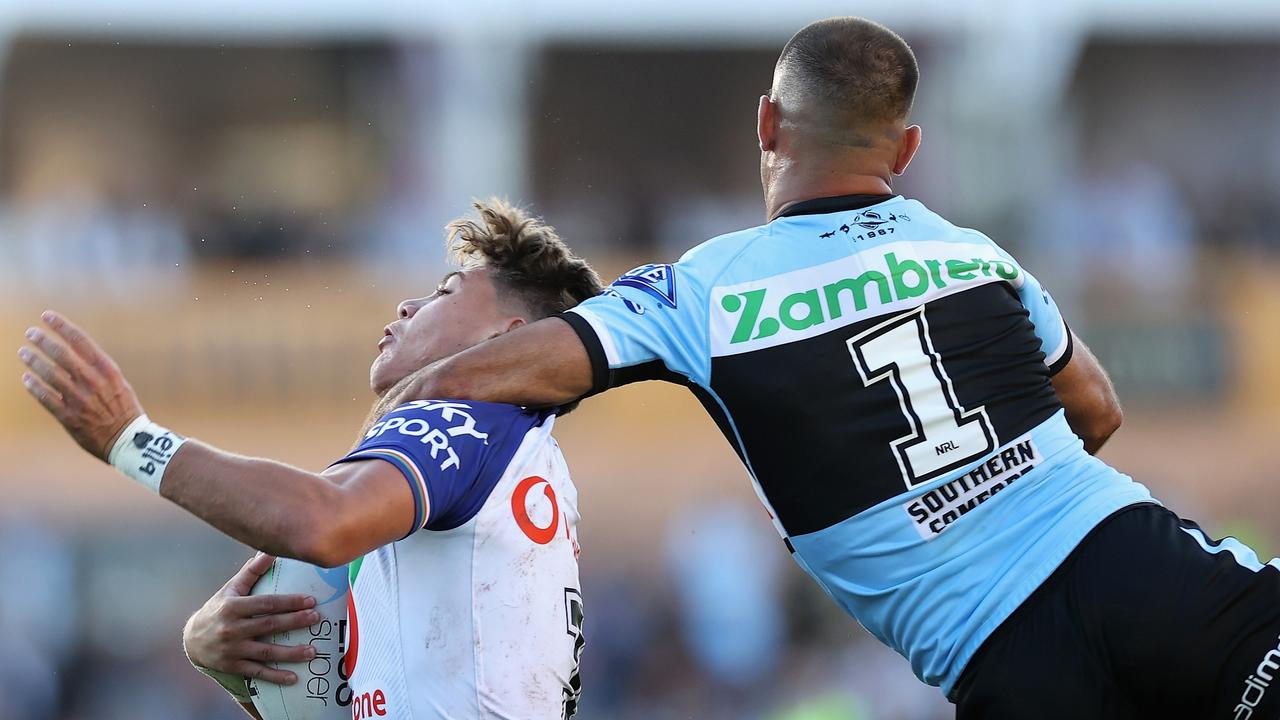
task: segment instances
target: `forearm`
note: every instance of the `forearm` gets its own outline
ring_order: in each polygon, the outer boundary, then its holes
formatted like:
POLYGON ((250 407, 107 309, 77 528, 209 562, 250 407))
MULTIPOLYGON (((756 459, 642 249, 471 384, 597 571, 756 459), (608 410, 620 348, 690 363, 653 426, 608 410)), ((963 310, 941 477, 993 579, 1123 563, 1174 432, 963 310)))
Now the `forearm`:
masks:
MULTIPOLYGON (((361 502, 355 513, 345 495, 330 479, 274 461, 233 455, 195 441, 182 441, 146 416, 133 390, 114 361, 85 333, 57 313, 47 312, 41 316, 51 332, 31 328, 26 335, 40 352, 25 346, 19 353, 31 371, 23 375, 26 390, 60 423, 82 448, 227 534, 261 551, 332 567, 397 536, 404 528, 392 530, 375 521, 387 502, 361 502), (124 433, 133 433, 121 442, 124 433)), ((398 483, 391 486, 409 492, 398 483)))
POLYGON ((1119 428, 1123 418, 1118 402, 1108 402, 1102 398, 1097 398, 1094 406, 1099 409, 1092 412, 1083 412, 1072 407, 1067 408, 1067 423, 1081 439, 1087 452, 1091 454, 1097 454, 1105 444, 1119 428))
POLYGON ((316 562, 316 532, 325 510, 339 507, 339 489, 322 477, 277 461, 235 455, 190 439, 177 452, 168 465, 160 490, 161 495, 182 507, 224 533, 256 549, 272 554, 316 562))
POLYGON ((1083 441, 1086 451, 1095 455, 1120 426, 1123 420, 1123 413, 1115 390, 1108 375, 1090 350, 1077 336, 1073 340, 1075 349, 1071 360, 1053 379, 1054 388, 1065 410, 1067 422, 1071 428, 1083 441))
POLYGON ((385 412, 405 402, 420 399, 463 399, 514 404, 530 407, 550 407, 578 400, 591 390, 591 366, 586 350, 569 324, 558 318, 548 318, 490 340, 424 368, 405 378, 384 396, 380 409, 385 412))

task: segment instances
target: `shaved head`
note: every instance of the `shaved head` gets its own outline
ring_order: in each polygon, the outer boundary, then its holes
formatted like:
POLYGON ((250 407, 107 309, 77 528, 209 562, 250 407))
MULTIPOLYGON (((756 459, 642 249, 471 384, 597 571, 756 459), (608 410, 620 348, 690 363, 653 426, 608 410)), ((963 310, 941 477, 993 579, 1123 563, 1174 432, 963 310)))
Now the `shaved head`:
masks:
POLYGON ((919 69, 913 51, 899 35, 877 23, 857 17, 837 17, 814 22, 800 30, 786 44, 776 65, 771 99, 779 105, 783 115, 804 132, 823 143, 859 147, 872 147, 882 138, 888 140, 896 136, 910 113, 919 77, 919 69))

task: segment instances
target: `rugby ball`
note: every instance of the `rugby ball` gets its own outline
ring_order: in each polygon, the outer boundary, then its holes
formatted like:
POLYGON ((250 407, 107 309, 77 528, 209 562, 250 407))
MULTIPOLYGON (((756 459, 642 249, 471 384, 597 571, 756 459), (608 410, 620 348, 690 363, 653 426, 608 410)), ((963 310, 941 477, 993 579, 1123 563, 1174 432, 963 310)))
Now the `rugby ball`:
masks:
POLYGON ((321 568, 293 559, 277 558, 270 569, 253 587, 251 595, 276 594, 302 594, 314 597, 320 620, 307 628, 278 633, 259 639, 278 645, 299 645, 310 644, 316 648, 317 656, 307 663, 269 663, 274 667, 294 672, 299 680, 294 685, 285 686, 250 678, 246 681, 253 704, 264 720, 351 720, 351 692, 341 669, 342 659, 347 649, 348 572, 346 566, 330 569, 321 568))

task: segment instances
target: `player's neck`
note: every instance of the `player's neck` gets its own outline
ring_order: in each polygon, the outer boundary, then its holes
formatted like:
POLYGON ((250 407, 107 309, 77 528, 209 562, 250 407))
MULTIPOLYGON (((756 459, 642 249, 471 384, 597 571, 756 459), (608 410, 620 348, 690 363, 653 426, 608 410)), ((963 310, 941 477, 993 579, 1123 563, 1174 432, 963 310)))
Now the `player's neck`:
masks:
POLYGON ((818 167, 807 166, 803 168, 793 165, 778 170, 766 193, 766 213, 769 221, 774 220, 791 205, 808 200, 847 195, 890 195, 894 192, 889 181, 891 174, 886 172, 883 176, 846 168, 818 167))

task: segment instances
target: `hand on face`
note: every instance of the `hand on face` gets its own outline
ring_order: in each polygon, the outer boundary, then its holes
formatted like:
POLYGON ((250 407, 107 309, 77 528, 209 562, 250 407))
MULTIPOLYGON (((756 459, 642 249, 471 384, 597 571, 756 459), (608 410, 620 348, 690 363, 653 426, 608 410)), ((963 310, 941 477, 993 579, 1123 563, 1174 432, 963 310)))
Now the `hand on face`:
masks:
POLYGON ((106 460, 114 440, 125 427, 143 412, 135 393, 112 358, 102 351, 89 335, 57 313, 48 310, 40 316, 47 328, 29 328, 25 336, 33 347, 23 345, 18 354, 31 371, 23 374, 22 381, 27 390, 64 428, 81 447, 99 459, 106 460))

